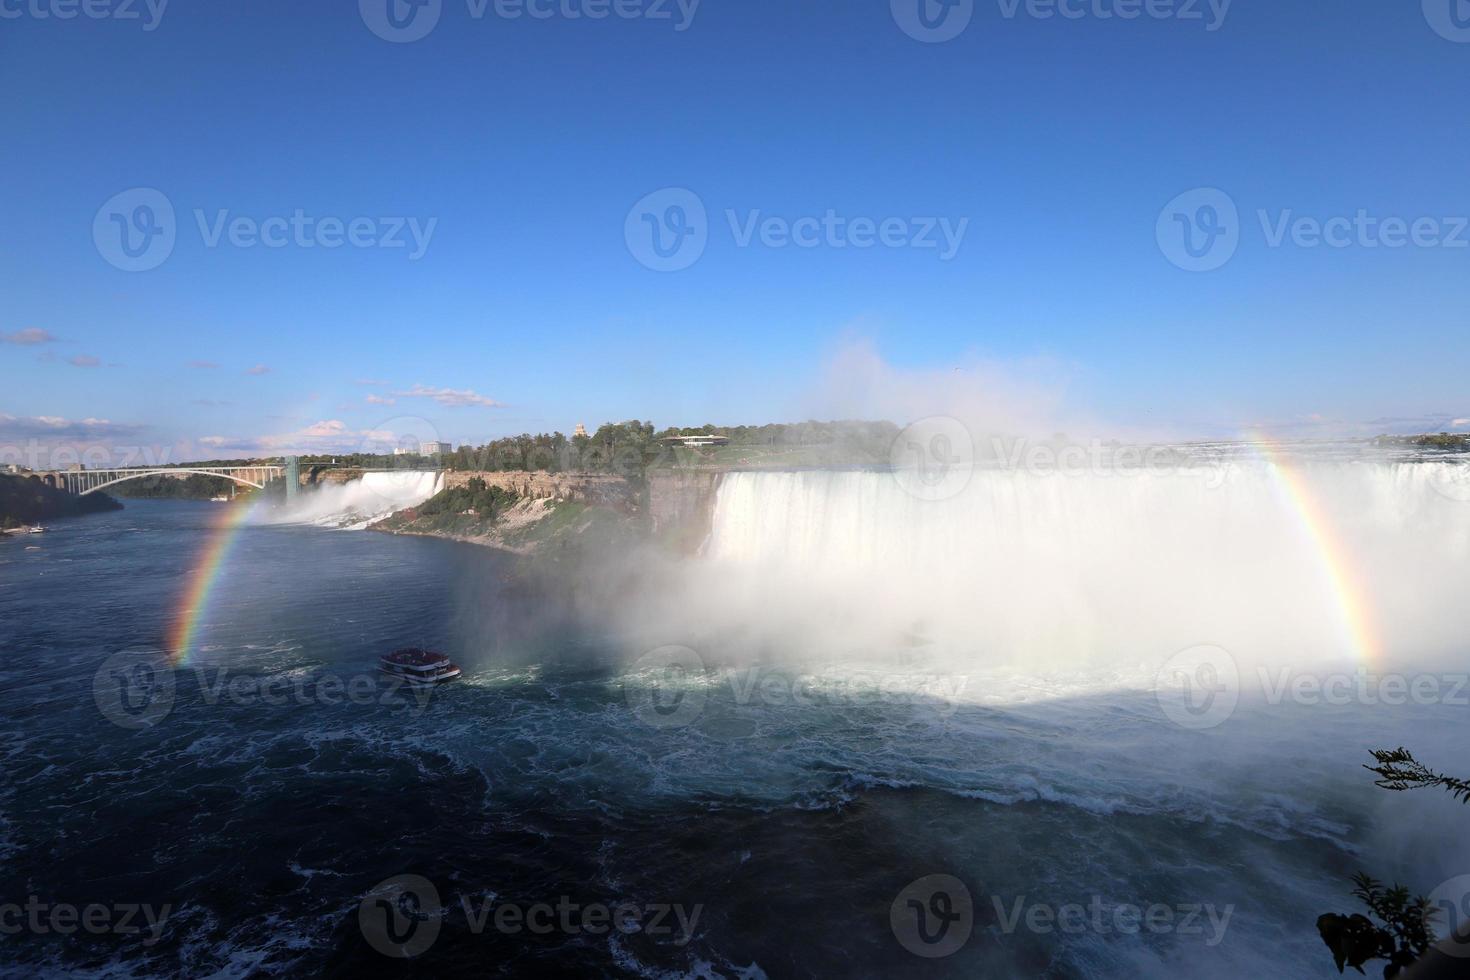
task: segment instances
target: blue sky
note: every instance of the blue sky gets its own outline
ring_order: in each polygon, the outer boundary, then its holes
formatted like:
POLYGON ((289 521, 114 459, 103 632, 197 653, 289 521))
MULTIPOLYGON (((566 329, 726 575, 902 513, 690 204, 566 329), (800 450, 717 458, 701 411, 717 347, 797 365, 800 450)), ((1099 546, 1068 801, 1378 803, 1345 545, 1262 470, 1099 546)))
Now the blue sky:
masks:
POLYGON ((0 440, 109 439, 169 446, 186 456, 351 444, 410 415, 456 443, 635 416, 667 424, 762 422, 853 410, 892 417, 928 406, 829 397, 847 382, 832 370, 857 343, 897 378, 919 379, 978 362, 992 380, 1014 370, 1099 424, 1214 436, 1261 423, 1302 432, 1440 428, 1469 415, 1470 240, 1462 103, 1470 85, 1470 37, 1436 0, 1420 3, 1154 2, 1128 20, 1129 0, 1068 0, 1069 17, 1040 16, 1055 6, 975 0, 963 31, 938 44, 911 37, 918 0, 701 0, 618 0, 624 16, 588 17, 600 0, 556 0, 535 17, 471 0, 441 0, 432 31, 408 43, 380 38, 387 1, 219 3, 91 0, 102 17, 57 18, 67 0, 0 0, 0 80, 5 86, 0 262, 0 440), (1220 189, 1239 213, 1219 268, 1187 272, 1167 229, 1203 221, 1196 188, 1220 189), (703 210, 703 250, 677 272, 651 269, 639 228, 671 230, 668 188, 686 189, 703 210), (159 193, 174 213, 172 250, 152 269, 127 271, 115 237, 134 219, 138 187, 159 193), (360 242, 405 241, 404 247, 321 247, 330 230, 247 247, 252 231, 299 213, 310 219, 363 220, 360 242), (1389 248, 1378 231, 1350 232, 1343 247, 1321 246, 1297 220, 1351 219, 1361 212, 1372 222, 1421 220, 1419 243, 1389 248), (846 230, 779 247, 783 227, 832 213, 843 229, 891 221, 891 243, 856 248, 846 230), (955 248, 931 247, 942 221, 964 230, 955 248), (779 222, 742 243, 742 230, 771 217, 779 222), (222 213, 244 230, 213 237, 222 213))

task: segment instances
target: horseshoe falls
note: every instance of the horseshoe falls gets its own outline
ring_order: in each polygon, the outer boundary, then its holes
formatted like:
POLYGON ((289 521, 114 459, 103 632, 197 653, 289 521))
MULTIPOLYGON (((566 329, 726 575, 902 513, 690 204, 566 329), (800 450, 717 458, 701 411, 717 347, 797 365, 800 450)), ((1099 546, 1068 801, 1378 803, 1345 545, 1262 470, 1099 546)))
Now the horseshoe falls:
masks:
POLYGON ((1060 668, 1131 664, 1198 643, 1217 643, 1250 664, 1338 660, 1378 667, 1461 656, 1469 632, 1458 610, 1470 578, 1470 508, 1456 493, 1463 468, 1440 462, 1279 465, 1260 463, 1072 474, 979 469, 950 499, 925 500, 888 472, 731 473, 722 477, 705 554, 712 564, 759 574, 733 576, 729 587, 788 606, 776 593, 871 630, 913 630, 969 663, 1009 663, 1060 668))

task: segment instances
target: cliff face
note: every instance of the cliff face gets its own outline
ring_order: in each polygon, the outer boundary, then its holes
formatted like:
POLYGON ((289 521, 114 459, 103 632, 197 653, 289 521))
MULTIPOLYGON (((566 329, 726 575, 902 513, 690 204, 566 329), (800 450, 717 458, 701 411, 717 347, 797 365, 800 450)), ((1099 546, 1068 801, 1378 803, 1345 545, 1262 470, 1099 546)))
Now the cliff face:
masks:
POLYGON ((648 473, 650 523, 654 533, 668 538, 681 550, 690 553, 696 551, 708 536, 711 530, 716 494, 722 473, 706 471, 655 470, 648 473))
POLYGON ((524 498, 568 501, 629 512, 637 507, 638 492, 625 478, 606 474, 559 473, 516 471, 487 472, 479 471, 453 471, 444 473, 445 489, 452 489, 466 485, 472 479, 482 479, 486 485, 511 491, 524 498))

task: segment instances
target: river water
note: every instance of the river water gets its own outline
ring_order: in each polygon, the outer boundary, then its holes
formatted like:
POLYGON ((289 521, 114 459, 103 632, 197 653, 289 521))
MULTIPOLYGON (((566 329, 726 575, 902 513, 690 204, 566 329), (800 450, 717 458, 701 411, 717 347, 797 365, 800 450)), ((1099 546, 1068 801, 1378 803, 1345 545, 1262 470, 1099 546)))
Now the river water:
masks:
MULTIPOLYGON (((1470 871, 1462 808, 1440 795, 1384 793, 1360 767, 1368 748, 1403 744, 1452 769, 1470 730, 1454 660, 1435 659, 1464 635, 1442 623, 1415 635, 1429 666, 1393 668, 1439 685, 1424 698, 1273 696, 1245 648, 1256 634, 1191 635, 1173 592, 1161 643, 1218 642, 1238 651, 1241 680, 1226 714, 1181 710, 1149 687, 1159 672, 1152 656, 1076 656, 1066 630, 1032 638, 1065 657, 959 658, 947 628, 977 621, 929 611, 892 636, 858 616, 869 641, 819 642, 807 619, 767 602, 764 628, 742 636, 725 617, 762 598, 768 534, 805 541, 788 565, 807 577, 838 547, 811 539, 838 507, 813 495, 871 491, 794 476, 786 489, 731 480, 707 555, 603 596, 521 576, 509 557, 463 544, 298 524, 249 523, 234 535, 184 661, 164 662, 145 651, 168 646, 222 505, 138 500, 120 512, 58 523, 41 538, 0 540, 4 781, 0 781, 0 904, 100 907, 98 929, 65 932, 48 916, 0 937, 0 973, 119 976, 422 975, 1173 977, 1336 976, 1313 925, 1320 912, 1353 910, 1347 877, 1360 868, 1427 892, 1470 871), (405 644, 443 649, 465 668, 465 678, 422 699, 375 679, 377 656, 405 644), (689 616, 692 592, 718 591, 721 611, 689 616), (788 501, 756 520, 752 493, 788 501)), ((1428 522, 1461 536, 1424 559, 1436 576, 1465 574, 1461 512, 1439 508, 1428 522)), ((1091 566, 1044 594, 1058 603, 1073 589, 1118 603, 1091 566)), ((1282 544, 1275 564, 1315 611, 1296 547, 1282 544)), ((1008 648, 1025 647, 1026 631, 982 597, 1008 648)), ((1269 520, 1250 504, 1207 511, 1216 522, 1269 520)), ((1066 533, 1046 541, 1057 562, 1062 548, 1095 546, 1066 533)), ((1122 497, 1084 515, 1088 524, 1125 506, 1122 497)), ((1120 636, 1114 619, 1091 617, 1098 636, 1120 636)), ((1178 554, 1160 541, 1154 552, 1177 572, 1178 554)), ((857 549, 839 559, 848 572, 868 561, 857 549)), ((977 576, 973 556, 949 566, 977 576)), ((1395 616, 1416 611, 1396 593, 1395 616)), ((1431 605, 1444 583, 1423 582, 1431 605)))

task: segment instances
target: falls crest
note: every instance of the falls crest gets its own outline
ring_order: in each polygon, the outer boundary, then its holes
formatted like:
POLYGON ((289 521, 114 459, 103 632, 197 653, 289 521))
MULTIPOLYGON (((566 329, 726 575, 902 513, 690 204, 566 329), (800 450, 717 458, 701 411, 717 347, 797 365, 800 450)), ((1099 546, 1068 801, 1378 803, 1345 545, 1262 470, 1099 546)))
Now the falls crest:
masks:
POLYGON ((1081 659, 1134 662, 1200 643, 1221 643, 1259 662, 1386 655, 1436 659, 1463 652, 1468 637, 1457 607, 1469 581, 1470 503, 1458 493, 1464 472, 1447 463, 1316 464, 1293 468, 1236 462, 1194 469, 1077 474, 977 470, 961 492, 947 500, 921 500, 890 472, 735 473, 725 476, 718 493, 706 556, 723 567, 752 572, 746 590, 802 596, 799 600, 877 628, 914 629, 937 640, 992 655, 1072 664, 1081 659), (907 621, 882 622, 899 610, 907 621))

